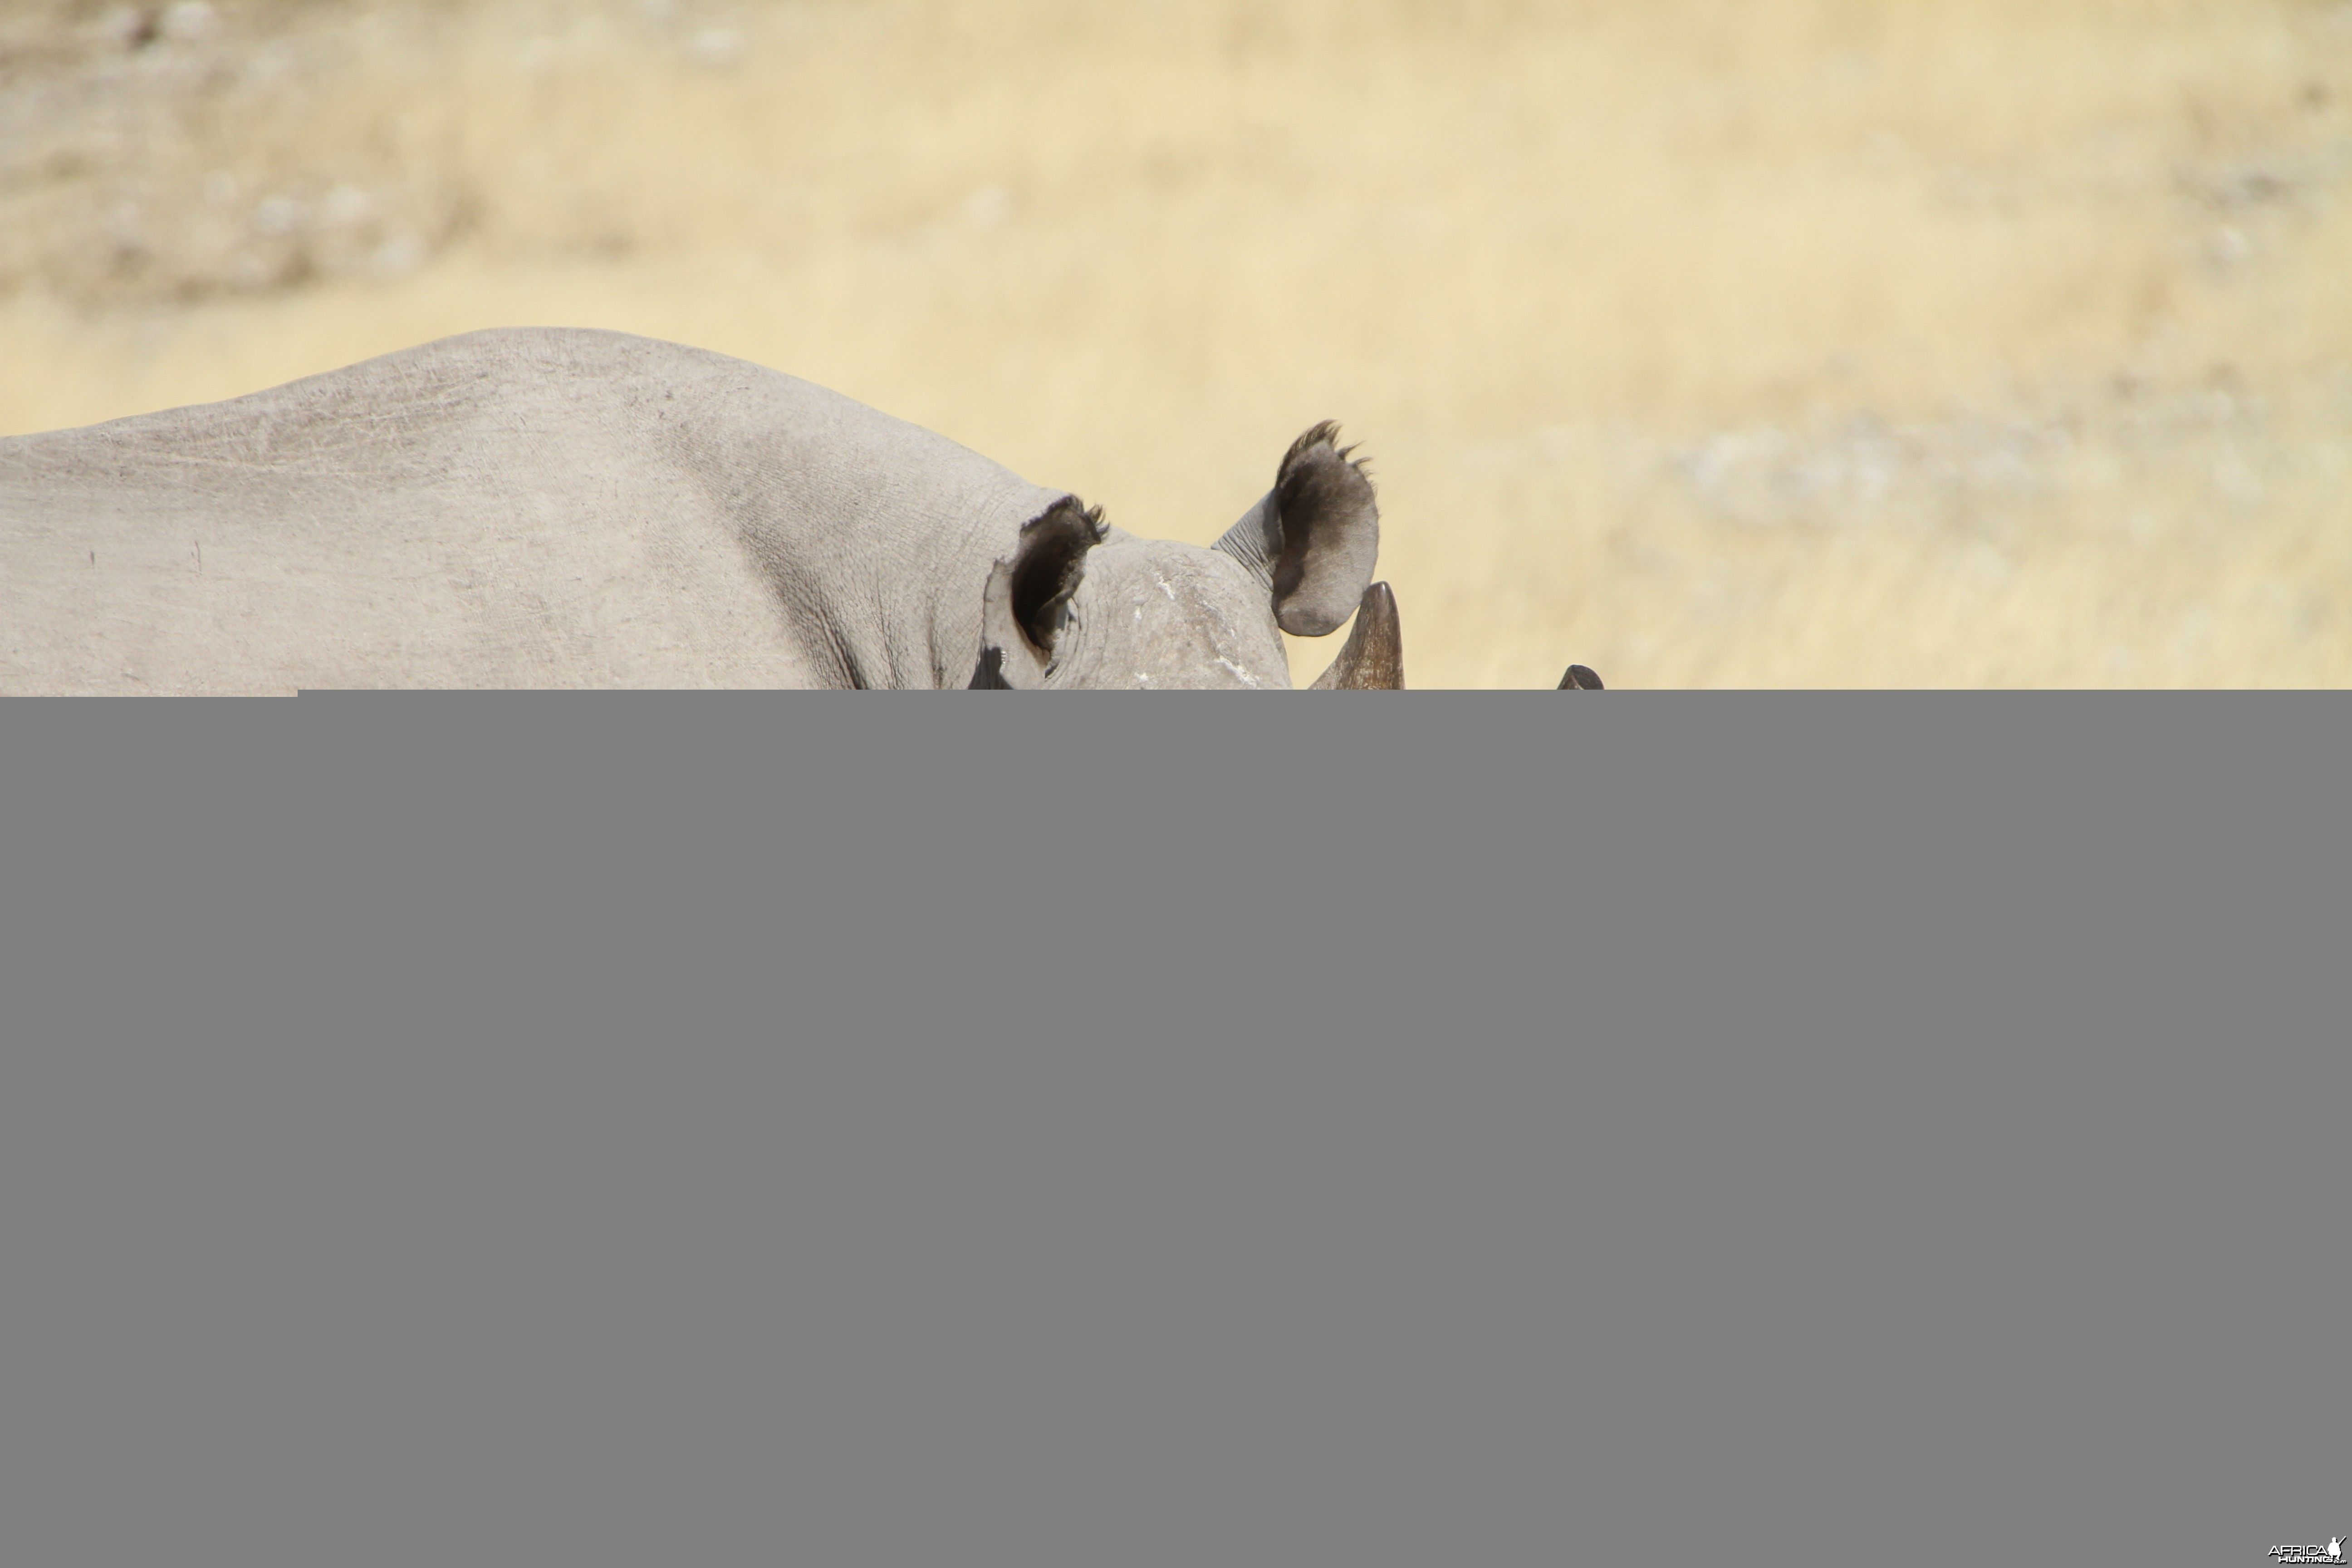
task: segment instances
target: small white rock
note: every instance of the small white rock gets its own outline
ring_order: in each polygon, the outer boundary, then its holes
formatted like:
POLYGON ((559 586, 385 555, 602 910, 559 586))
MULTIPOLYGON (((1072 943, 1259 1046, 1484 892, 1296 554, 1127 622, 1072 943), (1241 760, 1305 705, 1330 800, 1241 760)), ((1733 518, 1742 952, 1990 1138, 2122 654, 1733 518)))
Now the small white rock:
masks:
POLYGON ((308 217, 308 212, 303 203, 292 197, 280 195, 266 199, 256 207, 252 220, 254 229, 263 236, 280 237, 293 234, 304 226, 308 217))
POLYGON ((2214 464, 2211 475, 2212 489, 2221 498, 2233 506, 2250 508, 2260 504, 2264 497, 2264 486, 2259 472, 2236 454, 2226 454, 2214 464))
POLYGON ((1011 192, 1000 185, 991 184, 975 189, 963 202, 963 213, 969 222, 981 226, 995 226, 1007 221, 1012 216, 1013 201, 1011 192))
POLYGON ((248 251, 238 253, 231 261, 227 269, 229 282, 233 288, 244 292, 257 292, 271 287, 278 279, 278 270, 270 260, 259 255, 248 251))
POLYGON ((2213 260, 2225 267, 2235 267, 2250 259, 2252 255, 2252 244, 2242 232, 2231 226, 2218 228, 2209 237, 2208 250, 2213 260))
POLYGON ((730 29, 714 28, 698 33, 687 45, 688 57, 697 64, 710 68, 729 68, 740 63, 743 53, 743 40, 740 34, 730 29))
POLYGON ((379 279, 394 280, 415 271, 427 258, 428 248, 423 237, 413 231, 402 230, 390 237, 375 251, 370 258, 369 268, 379 279))
POLYGON ((174 42, 198 42, 212 37, 219 28, 219 16, 215 7, 205 0, 181 0, 163 11, 158 29, 162 37, 174 42))
POLYGON ((378 207, 375 198, 364 190, 348 184, 335 185, 329 191, 322 203, 321 220, 326 227, 336 230, 356 228, 370 223, 377 216, 378 207))

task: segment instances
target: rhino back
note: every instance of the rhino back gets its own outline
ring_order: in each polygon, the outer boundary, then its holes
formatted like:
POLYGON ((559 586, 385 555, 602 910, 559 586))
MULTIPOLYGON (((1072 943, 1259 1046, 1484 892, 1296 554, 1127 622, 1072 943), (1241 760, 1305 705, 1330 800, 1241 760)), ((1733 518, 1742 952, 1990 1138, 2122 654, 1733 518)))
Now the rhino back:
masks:
POLYGON ((979 588, 994 556, 1055 497, 952 443, 804 382, 715 353, 613 333, 535 329, 467 334, 236 400, 0 443, 0 690, 279 692, 308 687, 461 687, 938 685, 968 673, 977 648, 979 588))

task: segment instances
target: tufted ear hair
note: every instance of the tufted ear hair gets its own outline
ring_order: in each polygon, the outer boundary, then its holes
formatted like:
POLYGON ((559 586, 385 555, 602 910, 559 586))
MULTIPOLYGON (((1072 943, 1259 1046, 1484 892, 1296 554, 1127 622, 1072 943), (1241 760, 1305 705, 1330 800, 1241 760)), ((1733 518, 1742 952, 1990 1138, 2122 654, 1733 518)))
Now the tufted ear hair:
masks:
POLYGON ((1083 575, 1086 554, 1105 536, 1102 513, 1066 495, 1042 515, 1024 525, 1013 556, 995 563, 983 592, 982 650, 971 685, 975 689, 1028 689, 1044 685, 1070 613, 1070 604, 1083 575))
POLYGON ((1249 568, 1269 593, 1277 626, 1295 636, 1327 636, 1348 619, 1372 579, 1378 553, 1379 521, 1374 488, 1363 462, 1336 445, 1339 427, 1328 420, 1310 428, 1292 445, 1282 462, 1276 484, 1214 546, 1249 568))

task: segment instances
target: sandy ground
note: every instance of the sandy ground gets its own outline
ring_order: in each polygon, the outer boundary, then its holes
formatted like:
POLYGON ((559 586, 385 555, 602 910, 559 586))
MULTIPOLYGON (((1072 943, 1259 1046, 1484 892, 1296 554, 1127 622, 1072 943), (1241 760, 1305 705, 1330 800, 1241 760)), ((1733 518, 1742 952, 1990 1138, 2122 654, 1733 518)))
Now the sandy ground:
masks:
MULTIPOLYGON (((461 330, 530 321, 614 327, 714 347, 835 386, 1105 504, 1125 527, 1206 542, 1262 490, 1290 437, 1331 416, 1373 455, 1415 686, 1550 686, 1572 658, 1619 685, 2306 685, 2352 682, 2352 0, 819 0, 815 3, 236 0, 157 8, 0 0, 0 432, 32 431, 226 396, 461 330)), ((1293 645, 1304 678, 1335 645, 1293 645)))

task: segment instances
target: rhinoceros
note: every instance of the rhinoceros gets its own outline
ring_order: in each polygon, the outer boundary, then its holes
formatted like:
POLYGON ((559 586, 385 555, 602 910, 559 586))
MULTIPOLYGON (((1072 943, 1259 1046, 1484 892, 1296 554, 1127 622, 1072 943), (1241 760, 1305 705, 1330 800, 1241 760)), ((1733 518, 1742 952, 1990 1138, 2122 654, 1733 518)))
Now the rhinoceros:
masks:
POLYGON ((1372 482, 1327 422, 1291 443, 1270 489, 1212 549, 1131 536, 1068 492, 1031 483, 948 439, 808 383, 715 353, 622 334, 582 330, 499 330, 451 338, 238 399, 0 442, 0 691, 287 694, 303 688, 795 687, 840 688, 1286 688, 1278 629, 1325 637, 1356 613, 1354 631, 1318 688, 1403 686, 1394 599, 1373 574, 1380 528, 1372 482))

